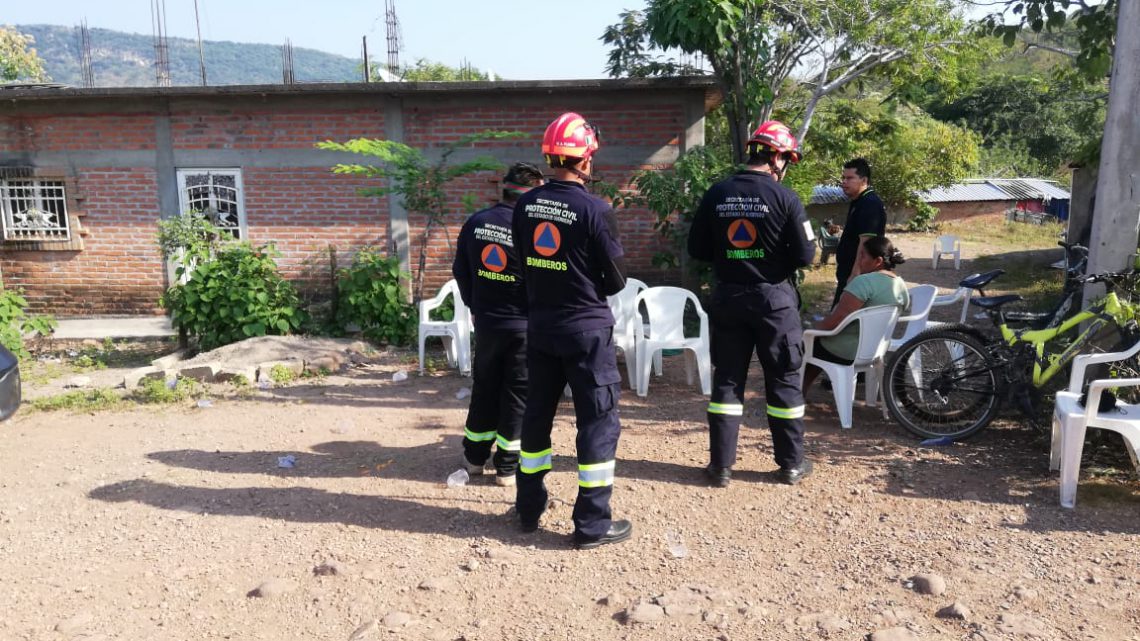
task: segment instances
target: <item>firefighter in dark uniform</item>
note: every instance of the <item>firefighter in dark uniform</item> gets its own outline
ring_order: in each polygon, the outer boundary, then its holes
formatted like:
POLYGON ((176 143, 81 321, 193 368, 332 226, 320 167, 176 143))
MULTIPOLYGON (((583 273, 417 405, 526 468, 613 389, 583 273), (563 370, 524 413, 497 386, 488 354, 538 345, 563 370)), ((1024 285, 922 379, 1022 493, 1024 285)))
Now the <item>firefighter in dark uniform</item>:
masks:
POLYGON ((599 147, 598 130, 576 113, 565 113, 548 126, 541 148, 555 178, 521 196, 513 212, 514 239, 523 264, 528 310, 527 360, 529 383, 523 424, 516 506, 523 532, 535 531, 549 499, 543 480, 552 466, 551 426, 565 386, 569 384, 573 397, 577 426, 578 494, 573 513, 574 543, 583 550, 628 539, 632 528, 628 520, 612 520, 610 506, 617 444, 620 433, 618 406, 620 378, 612 334, 615 321, 605 298, 622 290, 625 284, 622 246, 619 241, 613 207, 585 190, 593 169, 593 156, 599 147))
POLYGON ((519 196, 545 181, 542 172, 531 164, 517 163, 510 168, 502 181, 502 202, 471 215, 461 230, 452 271, 464 303, 472 310, 477 348, 474 357, 472 393, 463 442, 465 468, 473 475, 481 475, 494 443, 497 447, 493 460, 498 485, 509 486, 515 485, 527 384, 526 353, 527 318, 521 267, 511 232, 513 207, 519 196))
POLYGON ((749 156, 745 169, 711 187, 704 196, 693 221, 688 240, 690 256, 712 263, 715 282, 710 308, 713 387, 707 415, 710 428, 710 462, 705 471, 713 485, 727 487, 736 458, 738 434, 743 414, 745 382, 754 350, 763 368, 768 420, 781 482, 795 484, 812 472, 811 462, 803 456, 803 423, 804 407, 799 374, 803 350, 799 298, 792 281, 797 269, 811 265, 814 257, 814 234, 797 194, 779 183, 789 164, 800 161, 798 142, 783 123, 768 120, 753 133, 747 144, 749 156))

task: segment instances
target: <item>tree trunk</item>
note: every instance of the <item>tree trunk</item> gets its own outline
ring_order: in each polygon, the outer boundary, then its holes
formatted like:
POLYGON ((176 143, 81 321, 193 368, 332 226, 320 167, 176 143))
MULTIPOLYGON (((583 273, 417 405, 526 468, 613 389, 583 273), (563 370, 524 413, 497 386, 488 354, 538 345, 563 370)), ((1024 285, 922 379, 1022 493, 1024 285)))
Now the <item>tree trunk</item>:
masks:
MULTIPOLYGON (((1130 266, 1130 259, 1137 249, 1138 233, 1140 229, 1140 123, 1135 116, 1135 105, 1140 103, 1140 75, 1136 71, 1140 66, 1140 39, 1128 35, 1140 32, 1140 2, 1121 2, 1118 6, 1118 24, 1106 120, 1098 176, 1088 272, 1118 271, 1130 266)), ((1084 294, 1086 304, 1098 294, 1087 286, 1084 294)))

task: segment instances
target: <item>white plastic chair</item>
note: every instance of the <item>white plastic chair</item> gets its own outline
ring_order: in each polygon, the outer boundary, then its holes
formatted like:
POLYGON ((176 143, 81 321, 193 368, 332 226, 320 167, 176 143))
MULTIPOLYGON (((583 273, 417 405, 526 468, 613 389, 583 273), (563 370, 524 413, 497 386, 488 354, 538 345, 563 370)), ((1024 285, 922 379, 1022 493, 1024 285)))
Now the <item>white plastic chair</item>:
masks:
POLYGON ((664 349, 682 349, 693 354, 686 354, 686 372, 688 384, 693 384, 693 366, 695 361, 699 374, 702 394, 710 396, 712 374, 708 315, 702 308, 696 295, 685 289, 674 287, 653 287, 640 292, 635 300, 634 308, 635 314, 644 303, 648 319, 648 335, 643 337, 637 345, 637 392, 639 396, 647 397, 651 362, 654 357, 664 349), (698 337, 685 338, 683 324, 685 308, 688 301, 693 303, 700 322, 698 337))
POLYGON ((1140 342, 1124 352, 1077 356, 1074 360, 1068 389, 1056 393, 1050 453, 1050 470, 1060 470, 1060 503, 1063 508, 1075 508, 1081 459, 1085 437, 1088 427, 1118 432, 1123 438, 1134 467, 1140 467, 1140 404, 1118 403, 1115 409, 1104 412, 1097 412, 1103 391, 1107 388, 1132 387, 1140 386, 1140 378, 1094 380, 1089 384, 1085 406, 1081 407, 1079 401, 1087 367, 1094 364, 1115 362, 1134 357, 1140 350, 1140 342))
POLYGON ((935 240, 933 249, 932 268, 936 270, 939 264, 940 258, 945 255, 952 255, 954 258, 954 267, 956 271, 960 268, 961 252, 961 243, 957 236, 951 235, 942 235, 935 240))
POLYGON ((644 329, 641 325, 641 320, 636 303, 637 295, 648 287, 644 282, 633 278, 628 278, 622 291, 608 298, 608 302, 615 319, 613 337, 616 347, 621 350, 625 359, 628 379, 631 390, 637 390, 636 365, 636 350, 638 342, 644 337, 644 329))
MULTIPOLYGON (((934 299, 933 306, 946 306, 962 301, 963 305, 960 314, 959 323, 966 323, 969 307, 970 300, 974 290, 964 287, 959 287, 956 291, 951 294, 938 295, 934 299)), ((938 324, 932 322, 927 325, 931 325, 938 324)))
POLYGON ((874 407, 878 399, 884 366, 884 357, 890 344, 890 339, 899 317, 899 307, 890 306, 875 306, 859 309, 850 315, 833 330, 807 330, 803 332, 805 352, 800 372, 801 380, 807 365, 815 365, 823 371, 831 382, 841 426, 844 430, 851 428, 857 373, 866 372, 865 399, 868 406, 874 407), (855 322, 859 322, 859 340, 854 362, 850 365, 844 365, 814 357, 814 343, 819 338, 836 335, 855 322))
POLYGON ((419 371, 422 376, 424 372, 426 339, 431 336, 443 337, 449 365, 458 368, 463 375, 471 374, 471 335, 473 328, 470 312, 463 302, 459 292, 457 282, 453 279, 444 284, 436 295, 419 303, 419 326, 418 330, 419 358, 419 371), (452 321, 434 321, 430 319, 431 311, 441 306, 449 295, 453 296, 454 316, 452 321))
POLYGON ((937 287, 933 285, 919 285, 908 289, 909 301, 908 315, 897 318, 897 323, 907 323, 900 337, 891 339, 888 351, 895 351, 910 339, 926 329, 928 322, 928 317, 934 302, 937 291, 937 287))

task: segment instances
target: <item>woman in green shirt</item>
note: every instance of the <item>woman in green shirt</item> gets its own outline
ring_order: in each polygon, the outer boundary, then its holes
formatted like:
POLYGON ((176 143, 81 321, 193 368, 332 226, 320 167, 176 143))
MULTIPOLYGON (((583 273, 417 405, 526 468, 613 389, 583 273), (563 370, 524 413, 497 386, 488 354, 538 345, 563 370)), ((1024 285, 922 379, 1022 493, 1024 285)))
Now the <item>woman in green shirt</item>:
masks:
MULTIPOLYGON (((849 281, 839 301, 828 316, 815 325, 812 329, 830 330, 836 328, 851 314, 864 307, 894 305, 901 309, 910 304, 906 284, 894 271, 895 267, 905 262, 905 258, 885 236, 876 236, 865 241, 860 248, 856 258, 860 274, 849 281)), ((856 323, 847 327, 839 335, 818 338, 813 348, 814 357, 842 364, 851 364, 856 354, 860 329, 856 323)), ((805 372, 803 388, 805 394, 822 370, 809 364, 805 372)))

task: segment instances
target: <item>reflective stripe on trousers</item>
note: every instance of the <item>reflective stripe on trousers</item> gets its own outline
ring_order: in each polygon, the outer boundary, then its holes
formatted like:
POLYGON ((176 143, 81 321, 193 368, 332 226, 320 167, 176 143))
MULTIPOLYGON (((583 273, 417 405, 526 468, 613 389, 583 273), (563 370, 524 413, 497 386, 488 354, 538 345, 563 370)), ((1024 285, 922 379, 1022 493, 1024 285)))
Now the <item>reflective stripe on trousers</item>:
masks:
POLYGON ((543 471, 552 469, 552 449, 549 448, 540 452, 528 452, 524 451, 520 452, 520 471, 525 474, 534 474, 543 471))
POLYGON ((612 486, 614 478, 615 462, 612 460, 607 462, 592 464, 579 464, 579 486, 583 488, 591 488, 612 486))
POLYGON ((767 407, 767 414, 772 417, 786 419, 794 419, 803 418, 805 414, 805 405, 788 408, 777 407, 769 404, 767 407))
POLYGON ((482 432, 474 432, 468 428, 465 428, 464 433, 467 439, 474 442, 485 442, 495 440, 497 433, 496 431, 482 432))
POLYGON ((708 406, 707 412, 711 414, 717 414, 733 416, 743 416, 743 412, 744 408, 743 404, 722 403, 710 402, 708 406))
POLYGON ((501 435, 497 435, 495 438, 497 446, 502 450, 517 452, 521 450, 521 440, 517 440, 509 441, 501 435))

